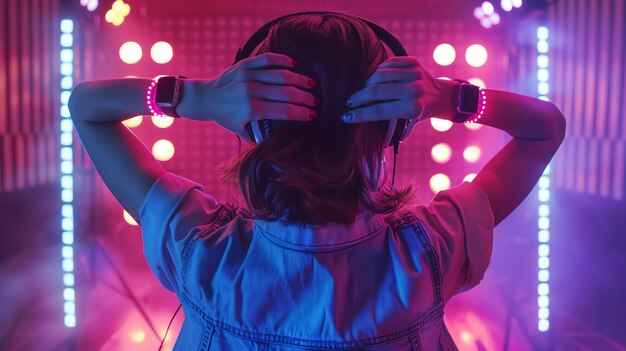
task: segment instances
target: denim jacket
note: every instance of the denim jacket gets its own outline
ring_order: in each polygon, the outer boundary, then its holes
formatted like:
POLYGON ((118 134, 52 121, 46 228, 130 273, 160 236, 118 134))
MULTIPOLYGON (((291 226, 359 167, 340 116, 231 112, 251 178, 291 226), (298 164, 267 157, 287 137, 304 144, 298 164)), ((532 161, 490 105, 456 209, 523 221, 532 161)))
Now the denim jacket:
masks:
POLYGON ((363 212, 350 227, 334 223, 323 226, 300 226, 243 217, 239 208, 230 202, 219 202, 204 191, 204 186, 168 171, 154 183, 140 208, 144 253, 151 270, 165 288, 175 293, 183 306, 185 318, 173 350, 457 350, 443 320, 443 308, 452 295, 478 285, 490 261, 494 220, 487 196, 477 185, 467 182, 437 194, 428 206, 418 206, 387 215, 363 212))

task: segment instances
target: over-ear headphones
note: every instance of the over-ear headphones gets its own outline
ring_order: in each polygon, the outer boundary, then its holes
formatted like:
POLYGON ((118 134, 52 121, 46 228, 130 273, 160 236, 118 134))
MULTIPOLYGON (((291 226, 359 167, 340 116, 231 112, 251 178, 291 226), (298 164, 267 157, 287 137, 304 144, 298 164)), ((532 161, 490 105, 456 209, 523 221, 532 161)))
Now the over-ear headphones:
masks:
MULTIPOLYGON (((239 47, 234 63, 250 56, 255 48, 266 38, 272 26, 276 23, 288 17, 307 14, 339 14, 344 16, 348 16, 361 21, 368 25, 375 33, 381 41, 387 45, 396 56, 407 56, 408 54, 398 39, 389 32, 376 24, 357 16, 328 11, 312 11, 295 13, 279 17, 265 24, 251 36, 241 49, 239 47)), ((395 146, 397 151, 399 143, 405 140, 410 134, 417 121, 417 117, 410 119, 393 119, 381 121, 381 130, 384 131, 384 147, 395 146)), ((246 127, 251 140, 257 144, 268 138, 276 128, 273 124, 271 120, 253 120, 246 127)))

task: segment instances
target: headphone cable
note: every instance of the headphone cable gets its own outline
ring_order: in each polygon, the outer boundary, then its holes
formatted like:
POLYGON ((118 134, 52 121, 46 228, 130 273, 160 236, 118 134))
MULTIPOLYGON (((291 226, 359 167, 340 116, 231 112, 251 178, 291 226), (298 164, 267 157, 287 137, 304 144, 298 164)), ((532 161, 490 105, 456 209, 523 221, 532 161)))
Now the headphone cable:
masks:
POLYGON ((399 146, 400 142, 398 141, 393 144, 394 149, 393 156, 393 164, 392 183, 392 187, 396 188, 395 187, 395 182, 396 164, 396 157, 399 151, 399 146))
POLYGON ((164 341, 166 338, 171 325, 176 315, 182 306, 182 304, 180 304, 172 317, 167 327, 165 334, 162 339, 158 350, 161 351, 162 347, 163 347, 164 341))

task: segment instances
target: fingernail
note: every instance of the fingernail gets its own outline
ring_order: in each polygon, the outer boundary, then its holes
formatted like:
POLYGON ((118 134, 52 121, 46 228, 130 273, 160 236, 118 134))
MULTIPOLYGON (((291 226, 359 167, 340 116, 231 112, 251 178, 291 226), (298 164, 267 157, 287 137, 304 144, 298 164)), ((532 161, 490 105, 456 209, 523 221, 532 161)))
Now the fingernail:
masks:
POLYGON ((352 101, 353 100, 350 99, 346 100, 345 105, 347 107, 351 107, 352 105, 352 101))
POLYGON ((299 64, 297 60, 293 59, 292 58, 292 62, 294 66, 297 66, 299 64))
POLYGON ((348 122, 352 121, 353 117, 353 114, 351 112, 347 112, 342 115, 341 118, 344 122, 348 122))
POLYGON ((317 83, 314 79, 310 78, 309 77, 308 82, 309 87, 314 87, 318 84, 317 83))
POLYGON ((312 120, 316 118, 317 118, 317 112, 314 110, 310 110, 309 119, 312 120))
POLYGON ((319 103, 320 102, 318 98, 316 97, 314 97, 314 102, 313 102, 316 107, 319 103))

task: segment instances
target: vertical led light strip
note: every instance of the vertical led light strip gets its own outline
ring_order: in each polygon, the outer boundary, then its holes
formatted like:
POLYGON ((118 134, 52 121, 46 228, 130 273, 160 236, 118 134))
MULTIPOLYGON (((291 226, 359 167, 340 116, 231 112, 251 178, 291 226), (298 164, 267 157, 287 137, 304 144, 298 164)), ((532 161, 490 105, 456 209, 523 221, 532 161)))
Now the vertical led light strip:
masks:
POLYGON ((61 181, 62 219, 61 223, 62 235, 62 253, 64 316, 64 323, 67 328, 74 328, 76 324, 75 286, 74 263, 74 245, 73 186, 73 151, 72 147, 73 135, 73 126, 68 106, 69 97, 73 86, 73 21, 69 19, 63 19, 60 23, 61 34, 60 39, 61 48, 60 55, 60 70, 61 76, 60 85, 61 89, 60 98, 60 111, 61 119, 60 123, 61 163, 61 181))
MULTIPOLYGON (((549 272, 550 262, 549 258, 550 248, 549 244, 550 234, 550 208, 549 204, 550 196, 550 165, 548 165, 539 180, 538 184, 539 188, 538 197, 539 202, 538 211, 538 305, 538 330, 541 332, 546 332, 550 329, 549 316, 550 312, 549 307, 549 272)), ((541 26, 537 30, 537 65, 538 91, 539 98, 548 102, 549 84, 548 36, 548 31, 547 27, 541 26)))

